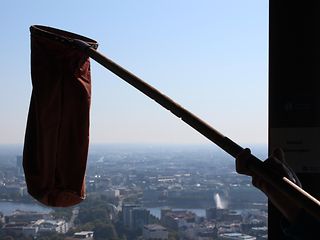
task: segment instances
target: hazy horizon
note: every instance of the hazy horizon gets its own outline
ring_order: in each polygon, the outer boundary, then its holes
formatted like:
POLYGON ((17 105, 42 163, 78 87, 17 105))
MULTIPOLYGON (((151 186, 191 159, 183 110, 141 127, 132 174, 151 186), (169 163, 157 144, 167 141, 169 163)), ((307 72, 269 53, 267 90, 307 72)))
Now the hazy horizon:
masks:
MULTIPOLYGON (((216 145, 214 144, 149 144, 127 143, 107 143, 103 144, 89 144, 89 150, 88 155, 93 154, 101 154, 112 151, 113 152, 124 152, 137 151, 141 153, 169 151, 178 153, 200 151, 205 152, 210 151, 226 157, 232 157, 227 153, 216 145)), ((12 155, 10 156, 22 155, 23 151, 23 144, 0 144, 0 155, 12 155)), ((251 149, 252 153, 262 160, 267 158, 267 152, 268 148, 267 144, 250 144, 244 145, 242 147, 251 149)))

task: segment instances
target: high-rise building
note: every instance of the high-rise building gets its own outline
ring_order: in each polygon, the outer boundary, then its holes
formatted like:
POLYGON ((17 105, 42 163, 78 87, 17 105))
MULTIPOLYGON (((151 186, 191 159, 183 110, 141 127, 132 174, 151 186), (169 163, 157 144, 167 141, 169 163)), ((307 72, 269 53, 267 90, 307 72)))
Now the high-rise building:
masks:
POLYGON ((122 208, 123 214, 123 220, 124 226, 132 230, 138 229, 142 229, 144 225, 149 224, 150 215, 150 211, 146 209, 141 207, 140 205, 132 204, 124 204, 122 208))
POLYGON ((129 228, 133 230, 138 229, 142 229, 144 225, 150 224, 149 223, 150 215, 150 211, 144 208, 133 208, 131 211, 131 220, 129 228))
POLYGON ((141 205, 133 204, 125 204, 122 206, 123 218, 123 223, 125 227, 130 228, 131 220, 131 210, 135 208, 139 208, 140 206, 141 205))

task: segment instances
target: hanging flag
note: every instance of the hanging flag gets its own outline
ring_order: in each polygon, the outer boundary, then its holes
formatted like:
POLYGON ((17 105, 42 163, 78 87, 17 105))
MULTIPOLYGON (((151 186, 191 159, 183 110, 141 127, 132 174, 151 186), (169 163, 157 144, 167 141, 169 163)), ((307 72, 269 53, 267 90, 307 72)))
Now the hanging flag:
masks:
POLYGON ((91 96, 91 87, 90 64, 88 56, 69 43, 70 39, 79 39, 97 48, 97 42, 79 35, 44 26, 31 26, 31 63, 32 93, 27 122, 23 154, 23 164, 27 186, 29 194, 42 203, 49 206, 65 207, 80 203, 85 197, 85 174, 89 141, 89 115, 91 96))

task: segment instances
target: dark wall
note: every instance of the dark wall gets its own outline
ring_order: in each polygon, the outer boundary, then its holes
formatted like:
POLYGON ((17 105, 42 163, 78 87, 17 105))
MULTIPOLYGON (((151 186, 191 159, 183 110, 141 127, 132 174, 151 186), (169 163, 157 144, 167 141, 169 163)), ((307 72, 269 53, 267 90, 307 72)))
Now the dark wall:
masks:
MULTIPOLYGON (((320 0, 299 1, 295 0, 269 0, 269 6, 270 12, 269 23, 269 151, 276 147, 280 147, 284 149, 288 162, 298 173, 300 180, 302 180, 303 188, 318 198, 320 194, 318 183, 320 179, 319 175, 320 169, 320 69, 320 0)), ((274 207, 270 204, 269 209, 269 239, 282 239, 281 232, 279 226, 279 221, 282 217, 274 207)))

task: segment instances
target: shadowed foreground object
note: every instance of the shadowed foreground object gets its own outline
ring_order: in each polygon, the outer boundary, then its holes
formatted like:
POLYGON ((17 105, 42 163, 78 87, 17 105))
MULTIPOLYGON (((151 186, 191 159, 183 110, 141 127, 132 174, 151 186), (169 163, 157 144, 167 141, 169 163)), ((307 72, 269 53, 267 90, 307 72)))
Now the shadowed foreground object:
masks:
POLYGON ((50 29, 50 33, 31 26, 31 71, 33 87, 27 123, 23 155, 23 164, 28 191, 37 200, 46 205, 64 207, 76 204, 85 199, 85 184, 84 180, 87 158, 89 139, 89 116, 91 93, 90 61, 87 55, 72 46, 56 40, 54 34, 80 39, 96 49, 97 43, 93 40, 59 30, 50 29))

